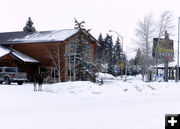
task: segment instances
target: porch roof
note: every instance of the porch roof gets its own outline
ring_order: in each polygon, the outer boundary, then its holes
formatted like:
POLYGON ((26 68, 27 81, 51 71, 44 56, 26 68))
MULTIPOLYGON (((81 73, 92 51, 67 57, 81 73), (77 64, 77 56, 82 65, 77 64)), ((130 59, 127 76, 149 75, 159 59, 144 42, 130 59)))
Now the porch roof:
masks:
POLYGON ((40 62, 36 60, 18 51, 13 49, 11 50, 8 48, 6 48, 2 46, 0 46, 0 58, 5 56, 9 54, 11 54, 17 58, 23 61, 24 62, 28 62, 37 63, 40 62))

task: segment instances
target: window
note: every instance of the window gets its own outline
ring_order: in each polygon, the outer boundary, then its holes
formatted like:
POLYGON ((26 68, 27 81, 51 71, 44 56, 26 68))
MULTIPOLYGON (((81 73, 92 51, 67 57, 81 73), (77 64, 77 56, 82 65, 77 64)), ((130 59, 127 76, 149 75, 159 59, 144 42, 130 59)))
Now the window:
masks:
POLYGON ((61 72, 57 69, 59 68, 54 67, 52 70, 52 75, 50 75, 54 78, 59 78, 59 74, 61 74, 58 72, 61 72))
POLYGON ((43 76, 47 76, 47 68, 46 67, 40 66, 39 69, 39 74, 42 74, 43 76))
POLYGON ((13 68, 5 68, 5 72, 15 72, 15 69, 13 68))
POLYGON ((70 76, 70 75, 73 76, 73 70, 71 70, 71 72, 70 72, 70 70, 68 70, 68 76, 70 76), (70 73, 71 73, 71 74, 70 73))

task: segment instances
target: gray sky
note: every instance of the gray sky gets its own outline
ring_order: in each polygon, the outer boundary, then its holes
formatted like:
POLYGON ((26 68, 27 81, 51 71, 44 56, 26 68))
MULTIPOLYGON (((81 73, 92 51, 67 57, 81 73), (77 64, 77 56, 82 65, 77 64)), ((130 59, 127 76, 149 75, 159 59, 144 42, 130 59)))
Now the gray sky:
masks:
MULTIPOLYGON (((29 16, 31 16, 35 27, 37 31, 49 30, 53 30, 68 29, 74 28, 74 16, 80 21, 85 20, 86 23, 85 26, 88 29, 92 29, 91 33, 96 39, 100 33, 103 33, 104 38, 107 32, 111 29, 116 31, 124 37, 124 48, 129 54, 135 48, 134 45, 135 44, 132 40, 134 35, 134 30, 138 21, 143 18, 143 16, 151 12, 154 14, 155 19, 162 11, 166 10, 170 10, 174 12, 175 16, 175 20, 177 20, 180 12, 180 8, 178 0, 132 0, 0 0, 0 19, 1 17, 0 26, 0 32, 18 31, 22 31, 29 16)), ((111 33, 115 39, 118 36, 114 33, 111 33)), ((174 22, 177 23, 177 21, 174 22)))

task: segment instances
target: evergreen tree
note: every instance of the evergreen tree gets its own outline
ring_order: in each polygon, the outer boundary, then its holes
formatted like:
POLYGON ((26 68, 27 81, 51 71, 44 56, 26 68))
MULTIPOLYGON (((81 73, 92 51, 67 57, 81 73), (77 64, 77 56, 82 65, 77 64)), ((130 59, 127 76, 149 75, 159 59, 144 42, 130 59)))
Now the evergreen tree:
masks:
POLYGON ((113 49, 114 55, 113 53, 113 58, 114 70, 116 75, 119 75, 121 70, 120 63, 125 60, 124 59, 123 55, 124 57, 121 45, 119 38, 118 37, 115 45, 114 45, 113 49))
POLYGON ((141 51, 142 50, 138 49, 134 60, 134 64, 137 65, 141 65, 141 61, 140 63, 142 55, 141 52, 141 51))
POLYGON ((33 23, 30 16, 26 24, 26 25, 23 29, 23 31, 28 32, 33 32, 37 30, 33 27, 33 23))
POLYGON ((110 74, 114 74, 113 61, 113 44, 112 37, 108 35, 107 35, 105 39, 105 53, 104 54, 106 58, 106 61, 108 65, 108 73, 110 74))
POLYGON ((97 58, 98 60, 102 60, 104 51, 105 46, 104 48, 104 41, 101 33, 98 38, 98 41, 100 46, 97 47, 97 58))
POLYGON ((94 72, 95 68, 95 64, 91 61, 90 57, 92 56, 86 51, 90 49, 90 44, 85 39, 86 35, 85 37, 84 33, 88 34, 88 31, 82 27, 85 27, 81 24, 85 23, 84 21, 82 22, 78 22, 75 18, 76 29, 79 29, 79 34, 78 34, 76 39, 74 39, 73 44, 72 46, 74 50, 71 52, 70 57, 70 63, 72 67, 72 71, 74 72, 74 81, 77 80, 83 80, 81 81, 89 80, 94 81, 95 77, 95 73, 94 72))
POLYGON ((94 63, 90 61, 89 56, 87 52, 89 45, 89 43, 85 42, 84 41, 82 33, 80 33, 80 35, 78 37, 77 43, 76 58, 76 69, 75 67, 76 71, 76 78, 77 80, 86 81, 88 77, 89 78, 93 81, 93 80, 95 76, 94 69, 95 69, 95 65, 94 63))
POLYGON ((102 34, 100 34, 98 40, 98 41, 101 46, 98 47, 97 52, 97 57, 98 61, 102 64, 105 64, 107 67, 108 73, 114 75, 120 75, 121 73, 120 74, 121 70, 123 73, 124 75, 125 71, 125 69, 124 67, 123 72, 121 69, 120 63, 123 61, 125 64, 126 67, 127 58, 126 60, 126 55, 123 53, 121 44, 119 38, 117 38, 117 40, 114 46, 113 47, 113 43, 112 36, 107 35, 104 40, 102 37, 102 34))
POLYGON ((113 48, 114 54, 114 64, 120 64, 120 63, 122 60, 122 56, 123 54, 121 44, 119 39, 118 37, 116 43, 113 48))

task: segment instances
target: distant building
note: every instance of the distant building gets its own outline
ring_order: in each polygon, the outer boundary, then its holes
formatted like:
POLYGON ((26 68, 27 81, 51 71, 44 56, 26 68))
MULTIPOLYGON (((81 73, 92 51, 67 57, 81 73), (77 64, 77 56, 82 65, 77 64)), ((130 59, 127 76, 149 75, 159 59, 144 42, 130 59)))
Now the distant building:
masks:
MULTIPOLYGON (((171 80, 176 80, 177 78, 177 61, 175 60, 176 61, 169 62, 168 65, 168 79, 171 80)), ((159 64, 157 67, 157 71, 158 77, 162 76, 163 78, 164 74, 164 64, 159 64)), ((151 68, 154 69, 155 72, 155 66, 151 68)))

